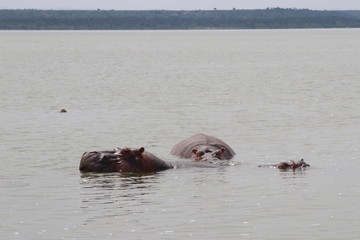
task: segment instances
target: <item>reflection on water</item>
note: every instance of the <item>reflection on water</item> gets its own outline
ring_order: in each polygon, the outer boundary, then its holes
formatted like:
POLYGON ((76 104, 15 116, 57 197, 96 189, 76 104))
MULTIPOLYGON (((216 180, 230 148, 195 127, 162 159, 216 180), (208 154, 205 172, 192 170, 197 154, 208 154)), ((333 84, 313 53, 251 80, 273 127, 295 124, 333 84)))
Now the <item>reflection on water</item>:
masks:
MULTIPOLYGON (((121 180, 122 183, 126 185, 123 186, 132 186, 132 184, 142 184, 156 178, 155 176, 159 173, 94 173, 88 172, 90 173, 81 173, 81 184, 86 184, 91 185, 90 188, 94 186, 95 187, 104 186, 105 188, 107 182, 111 182, 113 183, 117 181, 121 180)), ((89 186, 84 186, 87 187, 89 186)))
POLYGON ((81 195, 81 209, 92 211, 92 216, 84 222, 94 221, 96 219, 109 218, 128 215, 141 212, 138 207, 156 203, 156 200, 152 201, 148 195, 154 194, 158 189, 159 179, 160 173, 147 174, 115 173, 98 174, 86 173, 87 174, 82 174, 80 182, 82 188, 81 195))
POLYGON ((145 195, 151 193, 150 189, 156 188, 156 185, 158 182, 159 173, 147 174, 120 174, 116 173, 98 174, 91 174, 83 174, 81 178, 81 185, 83 189, 83 194, 91 196, 94 191, 95 192, 100 194, 102 193, 111 192, 111 193, 121 197, 135 197, 138 195, 145 195))

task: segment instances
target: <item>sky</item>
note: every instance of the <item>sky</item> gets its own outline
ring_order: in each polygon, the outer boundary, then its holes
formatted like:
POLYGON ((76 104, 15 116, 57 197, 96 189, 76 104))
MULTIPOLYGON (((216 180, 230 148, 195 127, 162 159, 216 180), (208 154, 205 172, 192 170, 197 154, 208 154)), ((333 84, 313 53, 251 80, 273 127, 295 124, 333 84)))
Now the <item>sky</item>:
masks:
POLYGON ((85 9, 99 9, 106 10, 110 9, 119 10, 200 10, 211 10, 215 8, 220 10, 239 9, 261 9, 278 7, 285 8, 291 8, 319 10, 360 10, 360 0, 0 0, 0 9, 85 9))

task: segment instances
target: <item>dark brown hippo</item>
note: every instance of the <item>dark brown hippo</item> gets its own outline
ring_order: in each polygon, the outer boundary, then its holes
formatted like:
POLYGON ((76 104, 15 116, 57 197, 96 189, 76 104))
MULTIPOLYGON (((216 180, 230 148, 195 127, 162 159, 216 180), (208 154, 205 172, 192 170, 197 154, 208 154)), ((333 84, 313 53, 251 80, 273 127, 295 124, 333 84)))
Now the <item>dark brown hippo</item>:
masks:
POLYGON ((257 165, 260 167, 274 167, 283 170, 287 170, 291 169, 294 170, 298 168, 303 168, 311 166, 305 162, 304 159, 299 160, 301 161, 296 162, 292 160, 289 162, 282 162, 278 164, 272 165, 257 165))
POLYGON ((99 151, 85 152, 82 156, 80 162, 79 170, 82 172, 94 172, 101 173, 118 172, 147 173, 156 172, 169 169, 178 168, 187 168, 191 167, 208 168, 213 168, 214 166, 208 164, 200 163, 193 163, 180 161, 166 162, 157 157, 150 153, 145 151, 146 150, 142 147, 138 149, 126 148, 116 148, 115 150, 107 151, 99 151))
POLYGON ((227 144, 221 140, 215 137, 209 136, 199 133, 186 139, 181 141, 174 146, 171 151, 170 154, 183 158, 191 158, 197 161, 206 161, 213 162, 217 160, 228 160, 234 157, 235 153, 233 149, 227 144))
POLYGON ((112 151, 100 151, 86 152, 82 155, 79 168, 80 172, 127 172, 142 173, 155 172, 164 170, 169 169, 175 167, 173 165, 162 160, 150 153, 145 151, 146 150, 142 147, 138 149, 123 148, 121 149, 116 149, 112 151))

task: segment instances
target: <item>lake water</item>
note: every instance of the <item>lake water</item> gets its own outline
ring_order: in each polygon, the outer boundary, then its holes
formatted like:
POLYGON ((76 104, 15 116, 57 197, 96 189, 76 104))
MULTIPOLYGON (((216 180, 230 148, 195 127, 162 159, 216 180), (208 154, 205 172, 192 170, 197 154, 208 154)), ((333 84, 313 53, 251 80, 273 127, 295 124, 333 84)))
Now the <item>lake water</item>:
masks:
POLYGON ((247 30, 165 31, 0 31, 0 142, 2 170, 0 174, 0 239, 275 239, 360 239, 360 29, 320 29, 315 30, 247 30), (79 161, 83 152, 91 150, 109 150, 115 147, 141 147, 167 161, 179 160, 168 154, 177 142, 199 132, 221 138, 236 151, 235 165, 216 168, 194 168, 174 169, 142 176, 111 174, 81 175, 78 170, 79 161), (302 159, 312 165, 308 170, 283 172, 273 168, 257 168, 260 164, 302 159), (64 114, 58 113, 61 108, 69 110, 64 114))

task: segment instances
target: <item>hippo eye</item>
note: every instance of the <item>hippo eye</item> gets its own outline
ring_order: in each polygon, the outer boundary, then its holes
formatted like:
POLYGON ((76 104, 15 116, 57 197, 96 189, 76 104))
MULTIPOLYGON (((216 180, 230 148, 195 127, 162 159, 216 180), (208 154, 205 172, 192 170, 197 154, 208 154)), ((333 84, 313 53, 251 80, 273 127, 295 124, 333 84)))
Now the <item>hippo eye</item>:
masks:
POLYGON ((214 157, 220 158, 222 154, 220 151, 215 151, 213 154, 214 157))
POLYGON ((203 156, 205 153, 202 151, 198 151, 196 155, 199 156, 203 156))
POLYGON ((121 150, 120 153, 123 154, 129 153, 131 151, 127 148, 125 148, 121 150))

